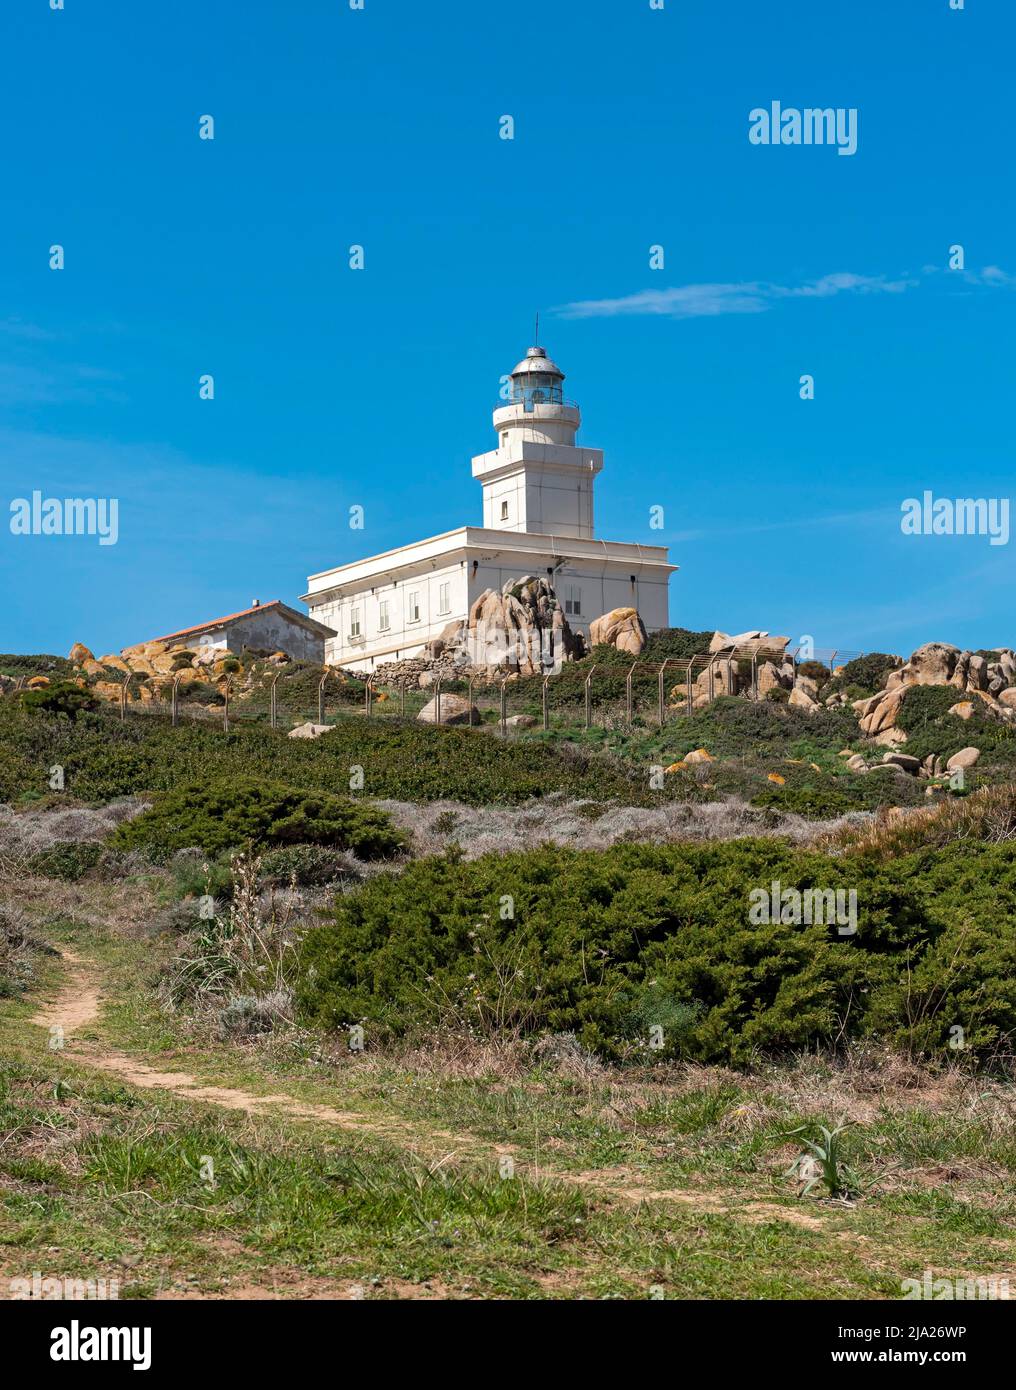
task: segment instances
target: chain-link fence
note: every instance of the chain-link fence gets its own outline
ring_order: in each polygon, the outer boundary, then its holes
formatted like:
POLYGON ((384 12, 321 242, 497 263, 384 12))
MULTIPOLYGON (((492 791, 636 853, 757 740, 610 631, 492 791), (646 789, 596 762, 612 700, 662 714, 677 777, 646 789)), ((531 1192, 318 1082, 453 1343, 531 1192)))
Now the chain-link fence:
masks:
MULTIPOLYGON (((474 723, 495 726, 504 737, 519 728, 568 731, 638 722, 660 724, 692 714, 722 695, 765 700, 775 685, 787 692, 803 672, 820 682, 863 653, 851 650, 817 649, 809 644, 780 652, 757 645, 745 649, 654 661, 642 658, 594 663, 565 663, 549 674, 453 675, 424 674, 425 685, 297 662, 275 667, 260 662, 245 672, 238 660, 236 671, 205 681, 189 668, 161 676, 121 673, 118 681, 103 681, 101 694, 118 708, 121 719, 152 714, 168 717, 174 726, 188 719, 217 723, 225 730, 250 722, 289 732, 303 724, 325 725, 340 718, 421 719, 436 723, 474 723)), ((6 692, 12 695, 33 685, 33 677, 22 675, 6 692)))

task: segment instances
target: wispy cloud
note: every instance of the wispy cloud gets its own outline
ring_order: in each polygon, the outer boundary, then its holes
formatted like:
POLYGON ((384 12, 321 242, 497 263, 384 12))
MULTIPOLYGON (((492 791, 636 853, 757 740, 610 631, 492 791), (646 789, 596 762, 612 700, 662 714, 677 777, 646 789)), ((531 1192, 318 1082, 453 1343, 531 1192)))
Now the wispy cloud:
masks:
POLYGON ((698 283, 658 290, 645 290, 616 298, 576 301, 558 307, 555 311, 560 317, 576 319, 629 316, 658 316, 677 319, 763 313, 782 302, 795 299, 827 299, 841 295, 899 295, 920 286, 924 277, 942 275, 946 281, 952 275, 963 285, 987 289, 1016 287, 1016 277, 997 266, 989 265, 979 270, 947 271, 935 266, 923 266, 920 276, 903 275, 896 277, 837 272, 795 286, 763 281, 728 283, 698 283))
POLYGON ((796 286, 789 286, 760 281, 736 283, 701 283, 659 290, 646 290, 618 298, 577 301, 558 307, 556 313, 567 318, 585 318, 642 315, 655 315, 679 319, 734 314, 753 314, 765 312, 779 301, 797 298, 828 298, 842 294, 900 294, 920 283, 912 278, 890 279, 884 276, 868 276, 840 271, 796 286))
POLYGON ((979 269, 947 269, 940 266, 927 265, 922 268, 922 274, 929 276, 941 275, 947 280, 954 280, 963 285, 988 289, 1016 287, 1016 277, 996 265, 989 265, 979 269))

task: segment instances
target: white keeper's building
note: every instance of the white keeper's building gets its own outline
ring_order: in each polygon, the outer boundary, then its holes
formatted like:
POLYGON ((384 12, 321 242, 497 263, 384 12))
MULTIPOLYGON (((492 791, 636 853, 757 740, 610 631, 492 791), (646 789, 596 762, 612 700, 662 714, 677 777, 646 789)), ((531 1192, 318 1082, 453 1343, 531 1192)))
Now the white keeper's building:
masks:
POLYGON ((488 589, 500 590, 508 580, 545 576, 553 585, 571 628, 587 635, 590 621, 614 608, 636 607, 649 631, 669 626, 668 581, 676 567, 668 562, 668 547, 599 540, 594 537, 593 487, 603 463, 602 451, 575 443, 581 417, 578 405, 562 397, 563 374, 541 347, 532 347, 508 377, 503 400, 492 413, 497 447, 472 459, 472 471, 483 490, 483 525, 463 527, 310 576, 304 597, 311 618, 338 633, 326 641, 325 660, 331 664, 370 670, 374 665, 416 655, 453 620, 466 618, 475 599, 488 589))

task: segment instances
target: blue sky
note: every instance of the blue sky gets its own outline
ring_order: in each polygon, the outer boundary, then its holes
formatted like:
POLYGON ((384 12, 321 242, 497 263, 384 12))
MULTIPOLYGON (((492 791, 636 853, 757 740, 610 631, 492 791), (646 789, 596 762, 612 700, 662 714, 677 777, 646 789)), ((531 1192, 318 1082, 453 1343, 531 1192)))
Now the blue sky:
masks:
POLYGON ((65 651, 77 639, 102 652, 271 597, 295 603, 310 572, 482 518, 468 459, 493 444, 490 416, 500 380, 531 342, 533 313, 583 412, 582 440, 607 451, 597 490, 597 534, 672 546, 671 622, 683 626, 812 635, 818 647, 905 651, 931 638, 973 647, 1016 644, 1013 547, 978 536, 903 536, 899 508, 907 496, 1008 498, 1013 474, 1016 271, 1011 90, 1016 21, 1010 0, 894 0, 696 3, 692 0, 566 0, 518 8, 465 0, 296 0, 138 5, 135 0, 66 0, 63 12, 39 0, 4 9, 0 63, 4 167, 0 191, 0 501, 32 494, 119 498, 119 543, 101 548, 94 537, 19 536, 0 526, 0 651, 65 651), (749 111, 777 100, 785 106, 857 108, 858 150, 749 144, 749 111), (215 401, 198 399, 201 374, 215 375, 215 401), (349 270, 350 244, 364 245, 366 269, 349 270), (65 246, 66 269, 49 269, 50 245, 65 246), (953 244, 964 246, 965 271, 947 270, 953 244), (204 114, 215 116, 215 141, 197 138, 204 114), (365 530, 348 529, 352 504, 365 507, 365 530), (814 375, 815 400, 801 401, 799 378, 814 375), (649 269, 651 245, 664 246, 665 269, 649 269), (650 507, 663 505, 665 530, 649 529, 650 507), (515 118, 515 139, 498 137, 504 114, 515 118))

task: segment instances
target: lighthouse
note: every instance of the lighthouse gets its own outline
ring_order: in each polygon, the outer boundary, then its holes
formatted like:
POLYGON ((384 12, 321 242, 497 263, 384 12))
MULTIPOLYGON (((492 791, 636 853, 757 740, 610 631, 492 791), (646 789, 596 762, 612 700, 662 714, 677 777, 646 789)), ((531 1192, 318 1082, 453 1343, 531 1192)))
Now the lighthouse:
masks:
POLYGON ((336 636, 325 644, 328 663, 364 670, 419 654, 455 621, 465 619, 482 594, 531 576, 548 579, 572 630, 586 634, 592 619, 618 608, 636 608, 649 632, 669 625, 668 581, 674 569, 665 546, 603 540, 594 535, 593 488, 603 464, 603 452, 578 442, 581 418, 578 404, 564 395, 565 374, 542 346, 534 345, 501 381, 501 391, 492 412, 494 447, 472 458, 472 475, 482 486, 483 526, 465 526, 373 556, 354 560, 310 576, 304 600, 312 618, 335 630, 336 636))
POLYGON ((472 458, 472 473, 483 485, 484 526, 503 530, 593 539, 593 481, 603 465, 602 451, 575 445, 581 418, 578 404, 563 397, 564 374, 542 347, 533 346, 509 374, 503 386, 504 400, 493 410, 493 423, 498 442, 496 449, 472 458))

